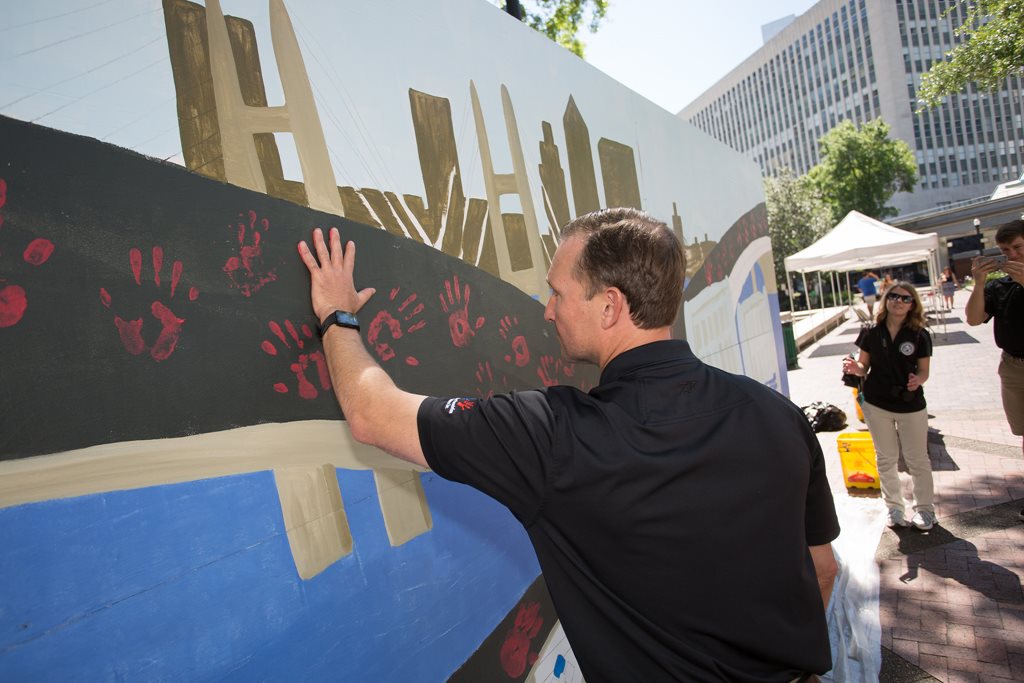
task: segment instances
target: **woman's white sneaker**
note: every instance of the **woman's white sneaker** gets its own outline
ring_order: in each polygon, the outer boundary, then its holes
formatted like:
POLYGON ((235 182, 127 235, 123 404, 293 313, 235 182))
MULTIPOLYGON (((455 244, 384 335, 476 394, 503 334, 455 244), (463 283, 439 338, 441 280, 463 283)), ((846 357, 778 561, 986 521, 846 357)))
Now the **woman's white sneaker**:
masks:
POLYGON ((936 522, 936 517, 933 511, 926 510, 921 510, 916 512, 910 523, 916 528, 923 531, 931 530, 936 522))
POLYGON ((889 508, 888 513, 888 525, 890 528, 901 527, 907 527, 911 526, 911 522, 907 521, 903 510, 896 508, 889 508))

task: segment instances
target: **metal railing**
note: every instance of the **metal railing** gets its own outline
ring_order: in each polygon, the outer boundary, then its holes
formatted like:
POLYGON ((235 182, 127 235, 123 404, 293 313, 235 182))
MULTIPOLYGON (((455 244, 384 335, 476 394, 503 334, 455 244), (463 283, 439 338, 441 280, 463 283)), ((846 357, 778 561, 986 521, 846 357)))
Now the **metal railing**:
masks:
POLYGON ((986 195, 979 197, 961 200, 947 204, 900 215, 890 220, 890 223, 898 223, 918 217, 940 213, 948 210, 952 210, 986 202, 991 199, 991 195, 986 195))

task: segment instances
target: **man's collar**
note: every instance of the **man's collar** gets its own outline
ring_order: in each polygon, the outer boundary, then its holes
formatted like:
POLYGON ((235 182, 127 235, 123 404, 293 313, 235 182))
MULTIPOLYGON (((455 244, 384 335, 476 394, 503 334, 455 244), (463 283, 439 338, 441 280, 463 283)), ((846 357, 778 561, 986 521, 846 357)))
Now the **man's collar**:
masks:
POLYGON ((600 381, 601 385, 614 381, 642 367, 670 361, 679 361, 688 362, 698 360, 686 341, 672 339, 653 342, 632 348, 620 354, 609 361, 601 373, 600 381))

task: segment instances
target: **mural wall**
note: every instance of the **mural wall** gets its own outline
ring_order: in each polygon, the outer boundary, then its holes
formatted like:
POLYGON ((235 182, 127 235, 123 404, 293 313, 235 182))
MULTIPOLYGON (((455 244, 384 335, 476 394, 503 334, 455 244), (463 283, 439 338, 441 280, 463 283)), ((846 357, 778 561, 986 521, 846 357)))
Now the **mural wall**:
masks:
POLYGON ((542 319, 546 270, 565 221, 602 206, 629 205, 665 219, 683 240, 688 259, 683 309, 675 330, 706 361, 786 391, 784 357, 759 173, 755 166, 480 0, 268 3, 167 0, 66 1, 8 8, 0 54, 0 352, 4 365, 0 422, 0 680, 182 678, 416 680, 581 680, 525 534, 506 510, 481 495, 353 442, 337 407, 308 300, 308 276, 294 249, 316 227, 337 227, 360 247, 357 283, 379 291, 362 314, 366 344, 401 386, 421 394, 473 396, 551 384, 593 387, 597 372, 562 359, 553 331, 542 319))

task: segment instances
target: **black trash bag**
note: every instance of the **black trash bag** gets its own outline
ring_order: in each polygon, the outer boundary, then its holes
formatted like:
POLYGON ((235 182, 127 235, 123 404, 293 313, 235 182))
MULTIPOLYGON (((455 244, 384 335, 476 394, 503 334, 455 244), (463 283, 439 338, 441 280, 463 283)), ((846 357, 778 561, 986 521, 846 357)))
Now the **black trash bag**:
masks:
POLYGON ((833 404, 822 402, 814 402, 801 408, 815 433, 822 432, 840 431, 847 426, 847 420, 845 412, 833 404))

